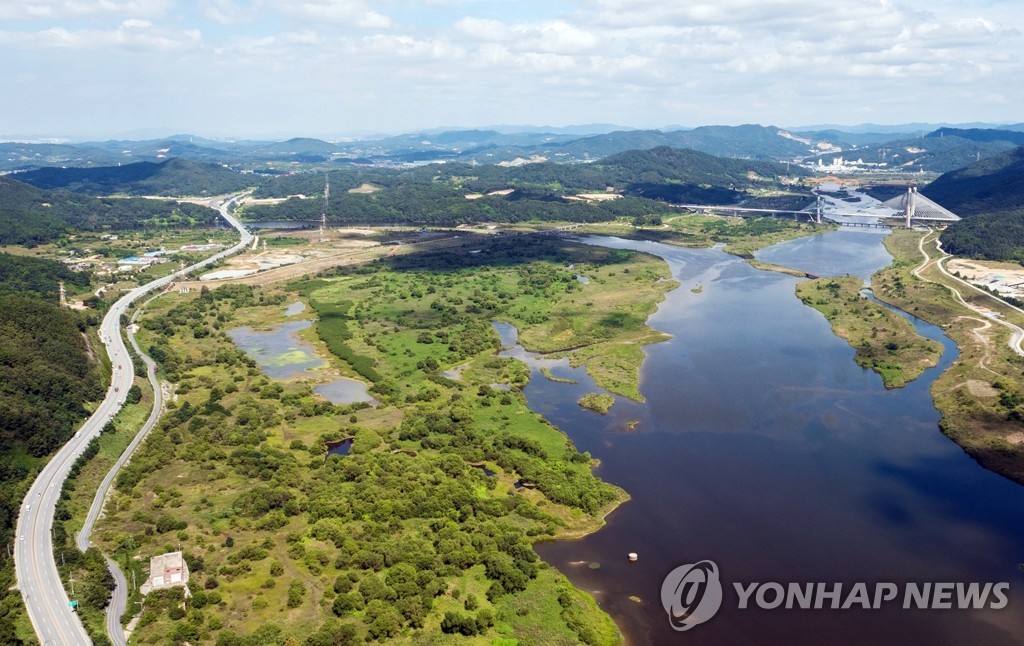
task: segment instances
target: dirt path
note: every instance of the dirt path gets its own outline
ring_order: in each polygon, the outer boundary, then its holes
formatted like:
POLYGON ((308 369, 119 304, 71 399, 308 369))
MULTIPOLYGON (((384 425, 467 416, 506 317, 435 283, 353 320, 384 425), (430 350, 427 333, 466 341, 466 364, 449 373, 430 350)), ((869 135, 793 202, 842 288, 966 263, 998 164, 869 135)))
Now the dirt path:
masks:
POLYGON ((208 281, 190 281, 179 285, 190 289, 199 289, 204 286, 212 289, 218 286, 228 284, 265 285, 295 279, 336 267, 368 262, 379 258, 412 253, 430 248, 443 248, 467 245, 480 245, 480 239, 463 236, 452 236, 393 246, 378 246, 349 249, 326 255, 240 277, 208 281))
MULTIPOLYGON (((1002 305, 1024 313, 1021 309, 1008 304, 1003 301, 952 275, 943 266, 942 261, 952 257, 942 250, 938 240, 935 240, 937 250, 942 256, 933 260, 924 247, 924 243, 933 234, 929 233, 919 240, 918 249, 924 257, 924 262, 912 271, 914 276, 924 281, 942 286, 950 291, 961 305, 973 312, 1007 328, 1012 332, 1009 342, 1010 349, 1020 356, 1024 356, 1021 344, 1024 339, 1024 329, 1010 322, 994 317, 992 313, 968 303, 957 289, 943 282, 935 281, 924 277, 920 274, 933 263, 944 276, 951 280, 988 297, 1002 305)), ((986 337, 985 345, 987 357, 988 342, 986 337)))

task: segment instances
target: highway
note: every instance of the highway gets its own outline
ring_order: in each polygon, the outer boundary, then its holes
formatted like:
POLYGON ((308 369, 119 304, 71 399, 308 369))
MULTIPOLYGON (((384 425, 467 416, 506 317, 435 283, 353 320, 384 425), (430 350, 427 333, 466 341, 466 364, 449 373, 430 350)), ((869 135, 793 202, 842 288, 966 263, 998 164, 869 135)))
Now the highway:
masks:
POLYGON ((148 293, 161 289, 192 271, 216 262, 247 247, 254 237, 228 211, 241 194, 221 200, 217 207, 222 217, 240 233, 240 243, 196 264, 131 290, 112 305, 100 325, 99 334, 110 358, 112 369, 111 385, 94 413, 86 420, 72 439, 58 451, 42 470, 29 489, 21 507, 16 530, 15 569, 18 588, 21 592, 34 630, 43 645, 86 645, 92 643, 72 606, 59 576, 51 537, 55 505, 59 498, 63 484, 74 461, 87 445, 116 414, 124 403, 134 377, 130 355, 120 332, 121 319, 131 306, 148 293))

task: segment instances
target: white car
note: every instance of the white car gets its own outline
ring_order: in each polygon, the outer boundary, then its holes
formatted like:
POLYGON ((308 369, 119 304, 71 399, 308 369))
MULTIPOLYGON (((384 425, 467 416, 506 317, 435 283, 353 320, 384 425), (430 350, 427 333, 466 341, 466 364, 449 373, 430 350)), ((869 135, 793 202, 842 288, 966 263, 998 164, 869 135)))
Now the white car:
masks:
POLYGON ((25 540, 25 537, 23 533, 20 537, 20 540, 23 541, 25 540))

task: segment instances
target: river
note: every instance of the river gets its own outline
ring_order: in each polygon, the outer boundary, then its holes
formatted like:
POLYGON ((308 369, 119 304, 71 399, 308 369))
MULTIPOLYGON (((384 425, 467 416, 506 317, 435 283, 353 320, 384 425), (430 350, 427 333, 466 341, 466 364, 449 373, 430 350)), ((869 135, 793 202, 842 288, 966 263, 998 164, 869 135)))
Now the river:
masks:
MULTIPOLYGON (((587 243, 648 252, 664 258, 681 287, 669 293, 648 324, 673 336, 669 341, 648 347, 641 374, 642 404, 619 398, 607 417, 579 408, 576 399, 594 388, 588 376, 563 364, 547 364, 555 375, 577 379, 579 384, 558 384, 542 377, 537 360, 525 393, 530 407, 564 430, 578 446, 601 460, 597 475, 628 490, 633 499, 611 514, 605 528, 583 539, 539 544, 538 554, 596 597, 634 644, 865 644, 869 643, 1008 644, 1024 641, 1024 494, 1024 488, 983 469, 940 433, 928 387, 956 356, 956 347, 933 326, 914 319, 918 331, 941 342, 946 350, 939 364, 903 389, 885 390, 879 376, 856 365, 849 344, 834 335, 824 317, 795 298, 796 277, 758 270, 718 249, 683 249, 658 243, 587 237, 587 243), (880 610, 740 609, 733 582, 897 583, 922 582, 1010 582, 1009 605, 1003 610, 903 610, 900 600, 884 604, 880 610), (709 621, 684 633, 673 631, 659 599, 663 579, 674 567, 706 559, 717 563, 725 590, 721 610, 709 621), (629 551, 640 555, 636 564, 627 561, 629 551)), ((866 277, 891 261, 877 233, 838 231, 779 244, 757 255, 760 259, 823 275, 850 273, 866 277)), ((498 325, 506 345, 515 341, 512 326, 498 325)))

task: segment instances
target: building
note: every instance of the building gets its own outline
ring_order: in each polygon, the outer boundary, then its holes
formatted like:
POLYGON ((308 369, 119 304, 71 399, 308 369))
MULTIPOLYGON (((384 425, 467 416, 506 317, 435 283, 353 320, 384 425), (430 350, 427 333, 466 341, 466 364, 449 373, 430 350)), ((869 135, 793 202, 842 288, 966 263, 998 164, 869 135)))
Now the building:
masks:
POLYGON ((150 576, 142 587, 143 595, 151 591, 178 586, 187 586, 189 575, 188 568, 181 551, 177 551, 152 557, 150 561, 150 576))

